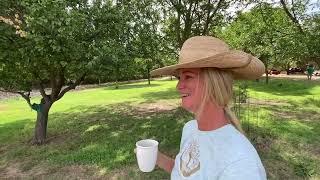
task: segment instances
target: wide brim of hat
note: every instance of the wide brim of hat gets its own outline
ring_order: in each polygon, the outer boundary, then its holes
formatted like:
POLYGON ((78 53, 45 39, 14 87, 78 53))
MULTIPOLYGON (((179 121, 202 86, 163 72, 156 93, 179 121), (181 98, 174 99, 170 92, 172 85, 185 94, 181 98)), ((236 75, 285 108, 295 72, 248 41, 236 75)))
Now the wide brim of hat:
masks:
POLYGON ((261 77, 265 71, 265 67, 262 61, 255 57, 250 54, 240 51, 236 50, 232 50, 227 52, 216 55, 192 61, 192 62, 181 63, 174 65, 168 66, 151 71, 151 76, 168 75, 177 75, 179 69, 194 68, 203 68, 210 67, 232 72, 234 79, 257 79, 261 77))

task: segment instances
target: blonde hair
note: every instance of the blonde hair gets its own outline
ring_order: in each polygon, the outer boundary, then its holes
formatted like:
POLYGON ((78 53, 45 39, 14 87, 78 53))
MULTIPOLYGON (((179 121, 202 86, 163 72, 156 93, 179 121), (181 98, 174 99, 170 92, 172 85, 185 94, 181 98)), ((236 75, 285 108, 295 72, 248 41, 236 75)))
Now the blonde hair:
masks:
POLYGON ((206 102, 210 101, 216 103, 218 106, 223 107, 225 115, 232 125, 239 131, 244 134, 244 132, 242 128, 239 120, 231 109, 230 106, 232 102, 233 92, 233 78, 231 72, 225 71, 219 69, 213 68, 201 68, 200 75, 203 79, 204 86, 202 95, 203 95, 201 104, 198 112, 202 110, 206 102))

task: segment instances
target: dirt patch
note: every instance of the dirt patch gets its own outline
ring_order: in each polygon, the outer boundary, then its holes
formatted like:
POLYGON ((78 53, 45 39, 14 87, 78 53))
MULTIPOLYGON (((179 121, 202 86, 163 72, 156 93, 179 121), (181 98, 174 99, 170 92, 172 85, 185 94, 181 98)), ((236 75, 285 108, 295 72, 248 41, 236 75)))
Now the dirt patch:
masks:
POLYGON ((25 163, 19 162, 21 163, 15 163, 7 164, 6 167, 1 169, 0 172, 0 177, 6 179, 23 179, 32 177, 38 179, 36 178, 44 179, 48 178, 59 179, 90 179, 93 177, 97 178, 101 177, 98 172, 100 171, 98 167, 92 166, 76 165, 61 167, 57 167, 51 166, 48 164, 44 164, 44 163, 36 165, 27 170, 23 170, 26 163, 27 164, 29 163, 27 162, 23 162, 25 163))
POLYGON ((267 137, 255 136, 257 137, 252 138, 252 143, 254 143, 256 148, 257 148, 259 152, 263 152, 265 153, 270 151, 271 149, 271 147, 273 143, 273 139, 269 137, 265 136, 267 137))
POLYGON ((72 139, 78 136, 76 135, 78 134, 74 134, 69 132, 62 132, 59 134, 52 134, 48 133, 47 136, 47 138, 45 144, 51 144, 60 145, 65 143, 68 142, 69 139, 72 139))
POLYGON ((6 178, 12 178, 25 176, 21 171, 19 168, 19 164, 17 163, 13 164, 10 164, 12 165, 6 167, 2 169, 1 168, 0 175, 1 177, 6 178))
POLYGON ((0 177, 4 178, 5 179, 13 179, 22 178, 26 178, 31 177, 29 176, 36 177, 47 173, 46 172, 46 171, 42 166, 38 165, 31 168, 33 169, 29 170, 26 170, 25 172, 24 168, 29 168, 25 166, 32 166, 32 163, 27 161, 22 163, 23 162, 8 163, 5 167, 0 170, 0 177))
POLYGON ((98 166, 79 165, 70 165, 72 166, 67 166, 57 169, 55 169, 55 172, 48 174, 48 177, 54 177, 64 179, 102 179, 103 173, 99 173, 101 168, 97 167, 98 166))
POLYGON ((5 105, 1 105, 0 103, 0 111, 4 111, 8 109, 9 108, 5 105))
POLYGON ((294 173, 292 169, 288 163, 281 160, 273 159, 269 159, 264 161, 263 160, 264 167, 265 165, 265 171, 266 169, 268 179, 276 180, 277 179, 303 179, 298 177, 294 174, 294 173))
POLYGON ((307 111, 303 111, 295 110, 297 111, 292 110, 286 111, 279 109, 281 110, 273 110, 273 116, 275 117, 279 117, 286 120, 292 120, 292 119, 300 121, 309 122, 314 122, 318 120, 319 120, 319 116, 320 114, 317 112, 307 111))
POLYGON ((286 102, 281 101, 271 100, 264 99, 264 100, 252 98, 249 98, 247 102, 247 103, 255 105, 269 105, 284 106, 290 106, 292 105, 286 102))
POLYGON ((108 108, 112 109, 112 112, 122 114, 129 116, 136 117, 149 116, 157 114, 155 113, 160 113, 167 112, 171 111, 179 107, 178 103, 177 102, 169 101, 159 101, 150 103, 130 104, 124 104, 126 103, 115 105, 117 106, 109 106, 108 108))
POLYGON ((178 107, 178 103, 176 102, 160 101, 159 101, 155 103, 143 103, 136 106, 137 107, 137 111, 144 112, 156 112, 169 111, 177 108, 178 107))
POLYGON ((7 164, 5 168, 0 168, 0 179, 43 179, 84 179, 82 180, 91 179, 108 179, 112 180, 121 179, 130 179, 141 176, 141 173, 136 165, 110 171, 104 168, 93 165, 92 166, 86 165, 73 165, 61 167, 57 167, 42 163, 33 167, 29 170, 23 171, 23 163, 10 163, 12 164, 7 164))
POLYGON ((172 111, 180 106, 175 102, 162 101, 158 101, 155 103, 142 103, 134 106, 133 109, 133 110, 130 114, 130 116, 137 117, 145 116, 149 117, 154 115, 158 113, 163 113, 172 111))

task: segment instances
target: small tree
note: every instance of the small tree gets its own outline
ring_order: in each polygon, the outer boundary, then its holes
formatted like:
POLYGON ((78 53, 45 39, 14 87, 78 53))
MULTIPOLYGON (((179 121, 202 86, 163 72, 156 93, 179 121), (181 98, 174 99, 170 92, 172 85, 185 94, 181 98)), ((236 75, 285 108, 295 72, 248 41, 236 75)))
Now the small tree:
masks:
POLYGON ((94 45, 94 40, 92 34, 94 29, 91 24, 91 20, 88 6, 86 3, 78 4, 69 4, 65 1, 41 1, 37 3, 28 3, 28 1, 22 1, 18 9, 13 9, 7 14, 0 16, 5 23, 1 23, 0 27, 5 33, 0 35, 0 51, 3 52, 0 57, 0 90, 7 92, 18 93, 25 99, 30 107, 37 112, 37 117, 33 141, 34 144, 40 144, 45 143, 49 111, 53 104, 64 96, 69 91, 81 83, 90 70, 95 61, 93 53, 94 45), (41 99, 39 103, 32 103, 30 97, 30 93, 34 87, 41 92, 41 99))

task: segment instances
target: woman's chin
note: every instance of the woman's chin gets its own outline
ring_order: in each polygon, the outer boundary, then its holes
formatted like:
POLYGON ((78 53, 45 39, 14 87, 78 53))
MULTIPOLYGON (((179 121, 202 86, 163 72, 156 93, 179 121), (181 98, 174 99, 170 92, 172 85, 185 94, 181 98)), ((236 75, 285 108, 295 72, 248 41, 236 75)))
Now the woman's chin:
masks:
POLYGON ((192 107, 192 105, 190 105, 182 103, 182 108, 192 113, 194 113, 194 111, 192 107))

